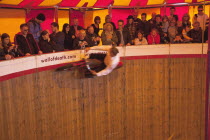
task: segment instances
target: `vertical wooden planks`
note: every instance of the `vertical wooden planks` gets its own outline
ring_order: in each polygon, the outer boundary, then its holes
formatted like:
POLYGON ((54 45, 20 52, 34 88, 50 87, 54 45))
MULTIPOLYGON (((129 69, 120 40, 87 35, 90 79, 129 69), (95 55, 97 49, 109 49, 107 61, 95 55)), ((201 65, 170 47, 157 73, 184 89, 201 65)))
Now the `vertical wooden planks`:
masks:
POLYGON ((205 100, 204 102, 205 94, 205 76, 206 70, 205 59, 201 58, 192 58, 194 59, 188 58, 183 59, 172 59, 170 70, 171 74, 170 75, 170 79, 171 83, 170 84, 170 134, 174 134, 175 139, 184 140, 189 139, 193 140, 204 139, 204 126, 205 118, 204 120, 205 115, 204 110, 205 112, 205 100))
POLYGON ((82 72, 77 70, 71 71, 55 72, 54 70, 41 72, 8 80, 0 83, 0 139, 17 140, 77 140, 158 140, 166 139, 174 134, 174 139, 180 140, 184 140, 188 139, 193 140, 204 139, 205 113, 205 86, 206 64, 205 58, 172 58, 168 59, 148 59, 126 60, 123 67, 114 71, 108 76, 86 79, 80 77, 82 72))

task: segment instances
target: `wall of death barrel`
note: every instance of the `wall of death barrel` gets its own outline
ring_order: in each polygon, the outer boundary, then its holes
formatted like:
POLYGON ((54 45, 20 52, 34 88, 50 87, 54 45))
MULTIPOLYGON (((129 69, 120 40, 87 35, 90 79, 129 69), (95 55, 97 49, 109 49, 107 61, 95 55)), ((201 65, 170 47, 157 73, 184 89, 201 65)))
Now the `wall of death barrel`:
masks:
POLYGON ((25 139, 29 140, 38 140, 42 139, 49 140, 53 139, 72 140, 82 140, 86 139, 95 140, 120 140, 124 139, 129 140, 165 140, 172 136, 172 139, 185 140, 193 140, 204 139, 205 131, 205 120, 206 58, 163 58, 159 59, 147 59, 123 60, 124 65, 121 69, 115 70, 107 76, 87 79, 81 77, 82 69, 71 71, 56 72, 53 70, 31 74, 1 82, 0 87, 0 120, 5 120, 0 122, 0 139, 4 140, 11 139, 21 140, 25 139))

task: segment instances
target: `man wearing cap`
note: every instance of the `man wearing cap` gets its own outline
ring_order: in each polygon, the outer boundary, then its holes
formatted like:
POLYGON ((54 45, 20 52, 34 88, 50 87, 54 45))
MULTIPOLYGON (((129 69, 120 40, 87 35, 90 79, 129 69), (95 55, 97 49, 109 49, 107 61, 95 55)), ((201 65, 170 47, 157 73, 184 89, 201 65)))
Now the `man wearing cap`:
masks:
POLYGON ((44 14, 41 13, 37 15, 37 17, 30 20, 29 20, 27 24, 29 28, 29 32, 33 35, 35 40, 38 41, 41 33, 42 31, 41 25, 40 24, 46 20, 44 19, 46 19, 44 14))
POLYGON ((134 19, 132 15, 129 15, 127 19, 127 24, 123 27, 128 30, 130 34, 131 40, 134 40, 136 31, 137 29, 134 23, 134 19))

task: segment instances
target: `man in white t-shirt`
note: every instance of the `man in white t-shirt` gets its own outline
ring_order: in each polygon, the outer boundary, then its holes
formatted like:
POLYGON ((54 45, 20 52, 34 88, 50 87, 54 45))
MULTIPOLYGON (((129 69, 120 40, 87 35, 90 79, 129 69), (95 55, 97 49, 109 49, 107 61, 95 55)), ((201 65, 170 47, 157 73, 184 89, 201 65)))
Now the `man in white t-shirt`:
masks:
POLYGON ((206 25, 207 22, 209 17, 205 14, 204 14, 203 10, 203 6, 201 5, 199 6, 198 7, 198 14, 195 14, 193 18, 193 23, 197 21, 200 23, 200 28, 201 26, 202 31, 205 31, 206 25))
POLYGON ((93 70, 90 70, 91 73, 96 76, 102 76, 107 75, 113 71, 118 65, 120 60, 119 52, 117 48, 116 47, 108 46, 104 46, 98 47, 100 46, 94 46, 96 47, 86 48, 87 52, 89 49, 94 50, 100 50, 107 51, 107 52, 103 61, 101 62, 96 61, 95 59, 89 59, 87 60, 87 64, 91 66, 92 65, 97 65, 103 63, 104 63, 105 67, 105 68, 97 72, 93 70))
POLYGON ((89 53, 90 55, 83 59, 86 61, 77 62, 68 64, 64 66, 57 68, 56 71, 60 71, 71 70, 71 68, 79 66, 80 67, 85 67, 82 65, 86 65, 87 66, 87 70, 85 73, 85 77, 88 78, 93 78, 93 76, 102 76, 107 75, 113 71, 113 70, 122 66, 122 62, 120 62, 120 58, 119 51, 116 47, 108 46, 101 46, 87 47, 85 48, 87 53, 90 50, 100 50, 103 52, 93 53, 89 53))

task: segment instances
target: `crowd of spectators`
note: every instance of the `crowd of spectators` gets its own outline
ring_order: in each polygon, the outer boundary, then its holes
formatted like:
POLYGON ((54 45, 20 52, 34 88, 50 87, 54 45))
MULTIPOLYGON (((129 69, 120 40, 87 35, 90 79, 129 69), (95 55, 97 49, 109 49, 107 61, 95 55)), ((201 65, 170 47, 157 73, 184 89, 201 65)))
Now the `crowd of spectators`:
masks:
POLYGON ((40 14, 35 18, 30 20, 26 23, 20 25, 20 32, 15 35, 14 41, 14 45, 10 42, 10 37, 7 33, 1 34, 0 47, 0 60, 7 60, 22 56, 28 56, 36 54, 48 53, 71 50, 80 49, 84 49, 85 47, 89 47, 96 46, 100 44, 105 45, 128 46, 133 45, 162 44, 177 43, 200 43, 208 41, 208 29, 209 19, 207 15, 203 12, 204 8, 201 4, 198 8, 198 13, 192 17, 192 24, 190 21, 190 17, 188 13, 184 14, 181 20, 175 13, 176 11, 175 7, 170 7, 170 16, 162 16, 156 13, 152 13, 152 19, 147 20, 147 13, 142 13, 140 18, 137 17, 137 14, 127 16, 127 24, 122 20, 118 20, 117 27, 108 14, 105 18, 105 22, 102 29, 98 26, 101 22, 101 18, 97 15, 94 19, 94 23, 85 29, 79 25, 79 21, 77 17, 73 18, 73 25, 66 23, 63 26, 62 31, 60 31, 59 24, 55 22, 51 23, 51 27, 52 33, 47 30, 42 30, 41 26, 40 24, 46 20, 44 14, 40 14), (100 35, 100 30, 103 32, 100 35))

